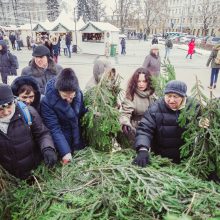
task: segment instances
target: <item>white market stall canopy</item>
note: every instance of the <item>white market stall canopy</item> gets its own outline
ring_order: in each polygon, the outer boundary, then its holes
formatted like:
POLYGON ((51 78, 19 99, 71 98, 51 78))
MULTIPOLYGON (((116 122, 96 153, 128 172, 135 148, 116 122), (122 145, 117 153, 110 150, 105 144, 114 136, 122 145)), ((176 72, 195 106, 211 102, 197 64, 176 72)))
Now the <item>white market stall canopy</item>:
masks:
MULTIPOLYGON (((63 32, 74 31, 75 29, 75 24, 74 19, 71 14, 68 14, 63 10, 60 14, 58 18, 53 22, 45 21, 47 22, 41 22, 34 27, 33 30, 39 32, 45 32, 50 31, 63 32)), ((76 29, 77 31, 82 28, 85 24, 81 17, 77 22, 76 20, 76 29)))
POLYGON ((119 32, 119 29, 113 25, 109 23, 101 22, 95 22, 89 21, 85 26, 80 29, 81 32, 84 33, 92 33, 109 32, 119 32))

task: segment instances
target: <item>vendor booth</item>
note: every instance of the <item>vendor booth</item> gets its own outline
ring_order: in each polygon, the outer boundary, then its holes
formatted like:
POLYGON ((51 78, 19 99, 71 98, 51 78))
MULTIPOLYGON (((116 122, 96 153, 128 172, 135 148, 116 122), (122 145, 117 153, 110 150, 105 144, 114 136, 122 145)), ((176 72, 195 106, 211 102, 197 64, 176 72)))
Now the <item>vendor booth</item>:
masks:
POLYGON ((79 46, 83 54, 84 53, 93 54, 103 55, 110 56, 108 55, 115 56, 118 50, 119 40, 119 29, 111 24, 110 23, 98 22, 93 22, 89 21, 85 26, 80 29, 81 33, 81 37, 79 40, 79 46))

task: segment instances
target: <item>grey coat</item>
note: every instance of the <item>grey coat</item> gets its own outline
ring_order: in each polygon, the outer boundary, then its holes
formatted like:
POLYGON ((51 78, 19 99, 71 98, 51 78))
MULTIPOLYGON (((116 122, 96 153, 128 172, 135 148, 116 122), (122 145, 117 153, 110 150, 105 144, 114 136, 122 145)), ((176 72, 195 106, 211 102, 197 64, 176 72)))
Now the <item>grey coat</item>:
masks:
POLYGON ((220 64, 216 64, 215 61, 215 59, 217 56, 218 51, 220 51, 220 45, 216 45, 213 49, 207 62, 207 65, 208 67, 211 61, 211 68, 220 68, 220 64))
POLYGON ((41 95, 42 94, 44 94, 45 90, 46 83, 51 79, 56 76, 62 71, 62 67, 59 65, 55 64, 53 60, 50 58, 49 57, 48 64, 48 68, 46 69, 39 68, 35 63, 34 59, 31 61, 29 66, 25 67, 22 71, 21 75, 26 75, 31 76, 37 81, 40 88, 41 95))
POLYGON ((97 85, 99 82, 104 72, 105 72, 111 69, 111 63, 108 59, 104 58, 100 58, 96 60, 93 67, 93 75, 89 80, 86 85, 86 90, 87 90, 97 85))
POLYGON ((144 66, 142 67, 146 69, 152 74, 150 75, 157 76, 160 74, 160 70, 161 60, 159 55, 157 56, 155 56, 155 55, 151 53, 147 56, 146 57, 142 66, 144 66))

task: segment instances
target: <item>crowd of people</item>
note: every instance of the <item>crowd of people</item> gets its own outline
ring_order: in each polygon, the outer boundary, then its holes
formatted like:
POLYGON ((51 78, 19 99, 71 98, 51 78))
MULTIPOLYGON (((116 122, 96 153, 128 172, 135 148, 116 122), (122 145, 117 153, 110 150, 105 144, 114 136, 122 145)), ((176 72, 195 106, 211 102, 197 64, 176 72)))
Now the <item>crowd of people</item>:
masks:
MULTIPOLYGON (((51 51, 47 45, 37 45, 33 50, 32 59, 28 65, 22 71, 21 75, 14 80, 11 86, 7 86, 7 73, 13 71, 13 63, 4 64, 7 68, 3 68, 2 59, 6 59, 7 47, 4 41, 0 41, 0 70, 3 81, 0 85, 0 165, 17 177, 23 179, 29 179, 32 169, 36 168, 42 159, 48 167, 53 167, 59 159, 64 164, 71 162, 73 153, 84 148, 86 143, 82 136, 81 127, 81 118, 89 111, 85 108, 83 95, 76 75, 73 69, 69 68, 64 68, 56 63, 57 60, 51 56, 51 51)), ((136 69, 129 80, 126 91, 118 107, 120 112, 119 122, 121 125, 121 130, 138 152, 133 164, 143 167, 149 164, 151 150, 157 154, 170 159, 175 163, 180 163, 180 148, 184 142, 181 136, 186 129, 180 127, 178 123, 178 118, 181 112, 186 106, 190 98, 187 97, 187 87, 185 83, 181 81, 175 80, 168 82, 164 90, 164 97, 159 99, 155 95, 151 76, 160 76, 160 62, 159 49, 157 44, 153 44, 150 49, 150 53, 146 57, 142 66, 136 69)), ((87 82, 86 91, 99 83, 104 73, 108 73, 114 75, 116 70, 107 58, 100 58, 95 61, 93 71, 93 77, 87 82)), ((217 57, 218 52, 214 51, 209 58, 207 65, 217 57)), ((211 86, 216 86, 217 77, 214 69, 211 86)), ((68 37, 66 40, 66 53, 70 53, 68 37)), ((209 122, 205 121, 199 124, 203 127, 209 127, 209 122)), ((52 39, 52 44, 56 39, 52 39)), ((217 66, 212 66, 213 69, 217 66)), ((167 50, 167 57, 169 53, 167 50)))

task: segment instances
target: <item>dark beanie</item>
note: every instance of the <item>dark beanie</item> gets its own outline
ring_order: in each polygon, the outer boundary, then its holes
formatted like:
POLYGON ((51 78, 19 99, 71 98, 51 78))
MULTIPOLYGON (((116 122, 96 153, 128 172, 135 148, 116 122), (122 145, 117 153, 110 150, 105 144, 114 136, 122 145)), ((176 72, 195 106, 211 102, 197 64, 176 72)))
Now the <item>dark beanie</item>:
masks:
POLYGON ((74 71, 70 68, 65 68, 59 73, 56 79, 55 86, 56 89, 60 91, 77 91, 79 88, 78 80, 76 76, 74 71))
POLYGON ((14 94, 13 96, 12 90, 10 86, 6 84, 0 83, 0 105, 2 105, 12 102, 14 99, 14 94))
POLYGON ((171 80, 173 81, 169 81, 165 87, 164 94, 173 93, 177 94, 183 97, 187 96, 186 95, 187 90, 187 86, 184 82, 176 80, 171 80))
POLYGON ((47 47, 43 45, 38 45, 40 46, 35 47, 33 52, 32 55, 33 57, 37 57, 50 56, 50 51, 47 47))

